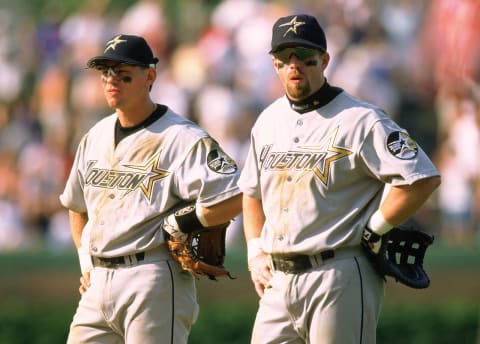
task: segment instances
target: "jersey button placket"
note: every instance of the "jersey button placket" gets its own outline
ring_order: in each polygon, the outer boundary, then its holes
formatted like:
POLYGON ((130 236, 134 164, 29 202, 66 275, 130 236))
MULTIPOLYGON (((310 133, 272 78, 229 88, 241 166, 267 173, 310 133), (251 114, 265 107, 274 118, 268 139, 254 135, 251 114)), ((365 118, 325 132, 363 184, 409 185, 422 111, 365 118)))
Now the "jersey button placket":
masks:
MULTIPOLYGON (((289 240, 288 237, 288 227, 289 211, 288 202, 285 202, 283 207, 281 209, 282 216, 285 220, 284 228, 278 231, 275 235, 275 240, 279 245, 279 247, 284 248, 287 244, 289 240)), ((285 179, 285 184, 284 195, 290 195, 293 191, 293 184, 292 186, 293 177, 289 174, 285 179)), ((298 143, 300 142, 299 136, 293 136, 291 139, 290 150, 295 151, 297 150, 298 143)), ((303 124, 303 120, 299 119, 294 122, 294 124, 291 132, 295 132, 296 134, 300 133, 299 129, 303 124)), ((287 170, 286 173, 290 174, 291 173, 292 172, 287 170)), ((289 199, 289 197, 286 198, 289 199)))
MULTIPOLYGON (((295 124, 295 126, 294 130, 296 134, 301 133, 301 128, 303 125, 303 120, 299 119, 298 119, 295 124)), ((296 144, 298 144, 300 142, 300 138, 298 136, 294 136, 293 138, 293 142, 296 144)))

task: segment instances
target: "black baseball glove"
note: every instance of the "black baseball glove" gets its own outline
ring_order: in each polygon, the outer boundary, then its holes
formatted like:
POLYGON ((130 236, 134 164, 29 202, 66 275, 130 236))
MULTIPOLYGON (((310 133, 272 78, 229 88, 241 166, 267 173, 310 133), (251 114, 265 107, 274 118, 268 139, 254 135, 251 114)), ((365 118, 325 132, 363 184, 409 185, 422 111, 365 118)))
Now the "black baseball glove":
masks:
POLYGON ((423 261, 426 250, 434 241, 434 237, 420 230, 418 224, 411 219, 403 224, 395 227, 383 236, 380 236, 374 233, 369 229, 365 227, 362 240, 362 244, 369 259, 378 273, 385 279, 386 275, 392 277, 397 281, 409 287, 417 289, 427 288, 430 284, 430 280, 426 272, 423 267, 423 261), (378 253, 374 253, 369 244, 377 242, 381 239, 381 245, 378 253))

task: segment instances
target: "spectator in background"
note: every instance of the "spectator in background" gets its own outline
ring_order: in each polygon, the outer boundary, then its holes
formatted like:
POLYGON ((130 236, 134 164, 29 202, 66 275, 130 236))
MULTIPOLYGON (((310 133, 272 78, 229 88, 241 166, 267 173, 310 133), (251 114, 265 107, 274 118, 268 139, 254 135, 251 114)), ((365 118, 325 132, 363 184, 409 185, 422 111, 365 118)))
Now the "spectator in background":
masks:
MULTIPOLYGON (((256 115, 254 111, 248 112, 249 107, 246 104, 247 100, 235 95, 230 88, 217 84, 210 84, 199 92, 194 104, 194 108, 195 118, 201 127, 211 134, 212 137, 219 142, 222 142, 222 146, 225 150, 235 161, 239 161, 239 169, 241 170, 247 154, 250 130, 256 115)), ((226 234, 226 244, 230 247, 232 247, 243 239, 243 218, 241 213, 231 224, 226 234)))
POLYGON ((121 16, 117 24, 117 30, 120 32, 126 32, 130 34, 144 37, 147 42, 152 48, 153 53, 159 60, 159 67, 163 67, 166 63, 169 56, 172 36, 171 35, 171 23, 169 23, 165 14, 165 5, 164 0, 140 0, 131 5, 121 16))
POLYGON ((432 85, 442 94, 443 88, 463 88, 473 80, 477 80, 480 76, 480 46, 478 42, 480 35, 480 2, 476 0, 436 0, 430 2, 420 32, 418 44, 418 53, 415 60, 416 70, 415 77, 423 77, 426 82, 421 85, 426 86, 427 82, 433 81, 432 85))
POLYGON ((477 150, 480 133, 478 103, 480 99, 478 92, 480 73, 480 47, 478 43, 480 36, 480 2, 476 0, 437 0, 429 2, 418 36, 416 51, 413 55, 412 64, 414 71, 412 75, 416 90, 433 101, 438 123, 438 149, 436 153, 441 167, 446 173, 445 184, 439 189, 438 204, 442 217, 443 238, 446 243, 467 244, 473 243, 474 236, 480 223, 479 218, 480 201, 478 189, 480 167, 477 150))
MULTIPOLYGON (((105 112, 106 105, 98 96, 98 76, 82 70, 84 58, 100 48, 103 41, 119 30, 145 35, 160 59, 158 77, 151 94, 156 101, 171 104, 172 108, 197 120, 196 103, 203 91, 213 85, 227 88, 235 97, 249 102, 240 101, 233 117, 240 123, 251 123, 251 117, 283 92, 264 52, 269 44, 268 28, 275 19, 294 10, 316 14, 324 23, 333 58, 327 71, 329 81, 347 86, 356 95, 374 102, 381 98, 381 105, 402 123, 409 122, 406 128, 421 127, 422 147, 436 147, 437 131, 433 124, 438 118, 441 131, 450 127, 449 116, 444 116, 444 85, 459 86, 455 80, 466 78, 467 83, 478 83, 479 38, 478 0, 434 0, 340 1, 336 0, 314 1, 307 0, 289 1, 230 0, 213 2, 190 1, 186 7, 185 2, 144 0, 125 5, 121 2, 106 0, 86 0, 70 12, 64 2, 26 2, 22 13, 7 5, 0 6, 0 68, 3 77, 0 81, 0 112, 5 120, 0 125, 0 144, 17 157, 26 145, 44 140, 45 123, 56 121, 68 138, 64 165, 69 164, 76 146, 85 130, 100 119, 97 114, 105 112), (48 91, 49 80, 56 80, 53 87, 48 91), (437 105, 435 114, 431 105, 435 100, 437 105), (43 101, 38 98, 41 93, 47 96, 43 101), (452 72, 458 76, 451 82, 452 72)), ((21 220, 25 220, 17 197, 11 204, 21 220)), ((229 142, 235 141, 225 131, 222 135, 229 142)), ((477 201, 473 201, 476 209, 480 207, 477 201)))
POLYGON ((68 63, 68 68, 77 76, 78 71, 84 68, 84 62, 96 52, 105 39, 113 35, 112 31, 116 26, 112 19, 105 16, 106 10, 109 0, 86 0, 82 2, 77 10, 69 14, 65 19, 61 21, 58 30, 58 34, 61 44, 62 60, 68 63))
POLYGON ((449 127, 444 133, 437 154, 439 168, 444 178, 444 183, 440 186, 438 194, 438 202, 441 215, 441 232, 443 242, 450 245, 473 245, 476 241, 476 226, 478 226, 478 187, 480 179, 480 157, 477 151, 480 146, 480 116, 478 103, 468 95, 455 93, 450 95, 449 104, 453 105, 447 110, 449 127))
POLYGON ((23 247, 27 239, 27 234, 24 227, 20 211, 16 204, 18 196, 18 180, 17 169, 15 164, 16 158, 13 152, 1 150, 0 153, 0 235, 0 251, 9 251, 19 249, 23 247))

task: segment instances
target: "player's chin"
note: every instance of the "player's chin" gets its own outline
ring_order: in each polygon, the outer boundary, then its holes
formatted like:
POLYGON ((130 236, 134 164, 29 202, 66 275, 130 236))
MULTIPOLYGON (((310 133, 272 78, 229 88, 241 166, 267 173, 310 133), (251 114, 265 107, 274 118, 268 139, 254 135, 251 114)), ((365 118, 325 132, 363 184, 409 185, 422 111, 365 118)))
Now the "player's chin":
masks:
POLYGON ((309 96, 310 92, 310 87, 303 82, 301 83, 289 83, 287 86, 287 92, 291 99, 296 100, 301 100, 309 96))
POLYGON ((120 106, 121 102, 119 98, 118 97, 110 96, 106 98, 107 102, 107 103, 110 108, 118 108, 120 106))

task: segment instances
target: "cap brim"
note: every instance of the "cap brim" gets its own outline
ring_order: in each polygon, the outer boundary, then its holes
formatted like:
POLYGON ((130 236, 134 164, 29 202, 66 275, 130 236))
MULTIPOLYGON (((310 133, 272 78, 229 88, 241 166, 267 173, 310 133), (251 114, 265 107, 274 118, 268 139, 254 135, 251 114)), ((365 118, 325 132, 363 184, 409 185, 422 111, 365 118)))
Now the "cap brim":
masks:
POLYGON ((268 54, 274 53, 284 48, 296 46, 301 46, 308 47, 320 50, 320 51, 324 52, 326 51, 324 47, 319 45, 313 44, 312 42, 305 40, 300 39, 296 39, 296 40, 287 41, 283 41, 282 43, 277 45, 270 50, 268 54))
POLYGON ((135 60, 126 58, 121 58, 105 55, 101 55, 103 56, 97 56, 90 59, 87 63, 87 67, 90 68, 94 68, 98 66, 104 65, 106 62, 111 61, 137 66, 143 66, 147 67, 150 65, 143 63, 141 63, 135 60))

